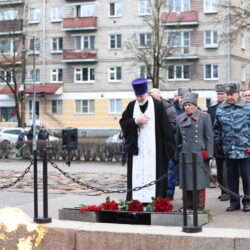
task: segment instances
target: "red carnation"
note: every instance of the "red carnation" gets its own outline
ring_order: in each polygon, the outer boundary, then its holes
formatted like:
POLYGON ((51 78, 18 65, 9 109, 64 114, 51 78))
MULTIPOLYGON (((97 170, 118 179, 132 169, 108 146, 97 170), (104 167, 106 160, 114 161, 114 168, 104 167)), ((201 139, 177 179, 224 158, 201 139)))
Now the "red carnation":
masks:
POLYGON ((208 154, 206 150, 202 150, 202 156, 204 160, 208 159, 208 154))
POLYGON ((155 212, 168 212, 172 211, 173 207, 173 205, 171 204, 169 199, 159 199, 155 201, 153 205, 155 208, 155 212))
POLYGON ((246 154, 250 155, 250 149, 247 148, 245 151, 246 154))
POLYGON ((137 200, 132 200, 132 202, 129 202, 128 205, 128 211, 143 211, 143 204, 137 200))
POLYGON ((101 209, 108 210, 117 211, 119 209, 118 204, 119 203, 117 203, 113 200, 114 201, 109 202, 111 201, 108 201, 104 203, 103 203, 101 207, 103 208, 101 209))
POLYGON ((83 212, 87 212, 86 211, 84 207, 81 207, 80 210, 80 212, 85 213, 83 212))
POLYGON ((90 205, 92 206, 88 206, 87 210, 90 211, 100 211, 102 208, 98 206, 94 205, 90 205))

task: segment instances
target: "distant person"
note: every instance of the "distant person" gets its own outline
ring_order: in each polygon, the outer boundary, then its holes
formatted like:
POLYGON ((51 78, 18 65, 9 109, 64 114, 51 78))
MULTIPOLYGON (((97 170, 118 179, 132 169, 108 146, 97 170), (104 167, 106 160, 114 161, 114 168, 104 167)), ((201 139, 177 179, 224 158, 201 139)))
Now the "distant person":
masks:
POLYGON ((32 140, 33 138, 33 133, 34 135, 33 130, 33 126, 34 128, 33 124, 27 133, 27 138, 28 140, 32 140))
POLYGON ((119 135, 119 139, 121 140, 120 148, 121 158, 121 165, 124 166, 126 164, 127 160, 127 154, 125 146, 125 139, 123 135, 123 134, 122 130, 119 135))
POLYGON ((24 128, 21 128, 16 142, 16 147, 19 148, 21 147, 21 145, 25 140, 26 132, 24 128))
POLYGON ((44 125, 42 125, 38 134, 38 140, 43 140, 48 141, 49 139, 49 133, 44 125))

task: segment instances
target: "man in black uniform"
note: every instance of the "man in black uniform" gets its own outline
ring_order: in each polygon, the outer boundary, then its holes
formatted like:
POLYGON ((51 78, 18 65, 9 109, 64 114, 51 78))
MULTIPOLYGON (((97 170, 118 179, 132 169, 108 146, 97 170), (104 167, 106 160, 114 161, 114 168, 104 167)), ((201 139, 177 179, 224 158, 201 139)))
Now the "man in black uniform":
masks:
MULTIPOLYGON (((217 149, 216 144, 215 143, 214 152, 214 156, 216 160, 217 176, 218 183, 225 187, 227 187, 227 174, 225 159, 225 155, 221 152, 222 151, 217 149)), ((213 125, 214 123, 216 111, 217 109, 226 98, 226 93, 224 93, 223 86, 223 84, 217 84, 215 87, 215 89, 217 93, 217 103, 213 105, 211 105, 208 109, 208 113, 210 114, 212 123, 213 125)), ((225 191, 221 190, 221 195, 217 198, 220 199, 222 201, 226 201, 230 199, 230 195, 228 195, 225 191)))

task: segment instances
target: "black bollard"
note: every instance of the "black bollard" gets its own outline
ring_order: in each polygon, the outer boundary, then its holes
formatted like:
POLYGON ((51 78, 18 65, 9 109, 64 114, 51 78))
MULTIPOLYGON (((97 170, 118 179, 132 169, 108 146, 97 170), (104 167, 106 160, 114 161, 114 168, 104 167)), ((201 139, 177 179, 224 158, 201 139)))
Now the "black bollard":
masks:
MULTIPOLYGON (((183 191, 183 228, 187 226, 187 198, 186 181, 186 155, 184 152, 182 155, 182 175, 183 191)), ((184 229, 183 230, 184 232, 184 229)))
POLYGON ((33 158, 34 170, 33 174, 34 182, 34 222, 35 220, 38 216, 38 191, 37 174, 37 150, 33 150, 33 158))
POLYGON ((49 217, 48 216, 48 180, 48 170, 47 172, 48 167, 47 150, 48 149, 44 149, 43 152, 43 217, 38 217, 34 219, 35 222, 40 223, 49 223, 53 220, 49 217))
MULTIPOLYGON (((193 152, 192 157, 193 163, 192 167, 193 177, 193 225, 185 225, 183 222, 183 227, 182 231, 188 233, 194 233, 201 232, 202 230, 202 226, 198 225, 198 221, 197 206, 197 154, 193 152)), ((185 170, 185 174, 186 175, 186 172, 185 170)), ((185 178, 187 177, 185 176, 185 178)), ((186 182, 185 183, 186 185, 186 182)), ((185 191, 186 193, 186 190, 185 191)))

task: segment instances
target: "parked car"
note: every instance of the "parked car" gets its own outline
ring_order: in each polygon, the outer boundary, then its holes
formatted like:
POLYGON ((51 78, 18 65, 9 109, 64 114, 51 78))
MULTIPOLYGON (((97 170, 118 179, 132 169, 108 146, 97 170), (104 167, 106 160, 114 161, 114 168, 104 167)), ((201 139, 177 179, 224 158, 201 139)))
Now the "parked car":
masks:
MULTIPOLYGON (((17 142, 17 139, 20 132, 21 128, 0 128, 0 142, 15 143, 17 142)), ((59 138, 58 138, 54 136, 50 135, 49 138, 50 141, 59 141, 59 138)), ((37 135, 39 131, 37 129, 36 131, 36 135, 37 135)), ((25 130, 27 131, 31 128, 27 128, 25 130)))
POLYGON ((106 143, 122 143, 122 139, 120 137, 119 139, 120 132, 115 134, 111 136, 110 136, 106 139, 106 143))

